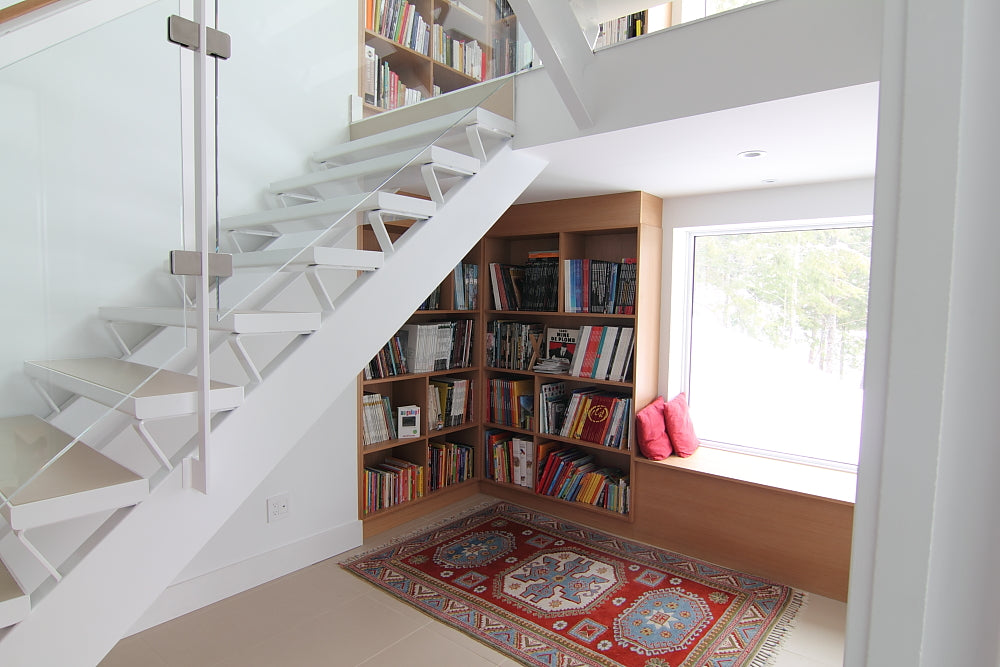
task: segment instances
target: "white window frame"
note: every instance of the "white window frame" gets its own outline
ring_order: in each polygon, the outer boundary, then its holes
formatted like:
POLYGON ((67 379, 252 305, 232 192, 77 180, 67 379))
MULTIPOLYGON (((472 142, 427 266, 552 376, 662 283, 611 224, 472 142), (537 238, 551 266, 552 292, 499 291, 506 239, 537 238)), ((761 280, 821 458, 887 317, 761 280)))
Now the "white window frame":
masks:
MULTIPOLYGON (((870 215, 729 224, 674 228, 673 235, 671 271, 669 340, 668 355, 668 392, 671 397, 682 391, 689 395, 691 370, 690 356, 693 307, 695 241, 697 237, 750 233, 801 231, 871 226, 874 217, 870 215)), ((766 458, 811 465, 838 470, 857 472, 857 465, 852 465, 734 444, 701 439, 702 446, 766 458)))

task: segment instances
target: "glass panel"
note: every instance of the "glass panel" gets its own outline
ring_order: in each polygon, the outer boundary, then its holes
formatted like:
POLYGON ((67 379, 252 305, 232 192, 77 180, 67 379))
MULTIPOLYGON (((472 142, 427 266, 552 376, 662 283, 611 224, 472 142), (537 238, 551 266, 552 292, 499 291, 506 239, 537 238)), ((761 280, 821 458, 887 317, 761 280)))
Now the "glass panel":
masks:
POLYGON ((703 18, 765 0, 674 0, 670 2, 655 0, 570 0, 574 13, 590 44, 594 50, 614 45, 632 38, 659 31, 675 25, 703 18))
POLYGON ((699 438, 794 457, 856 465, 859 449, 871 236, 871 227, 697 236, 695 242, 690 359, 689 402, 699 438))
MULTIPOLYGON (((359 50, 356 26, 345 25, 342 6, 293 8, 282 21, 259 22, 245 0, 220 2, 219 28, 241 35, 241 57, 219 67, 219 243, 223 251, 234 253, 235 275, 220 284, 218 305, 220 314, 237 310, 263 308, 305 271, 317 296, 317 307, 329 310, 337 295, 357 277, 358 261, 316 272, 312 248, 356 249, 357 227, 373 223, 368 212, 380 209, 386 222, 424 218, 436 207, 425 200, 435 197, 417 158, 433 144, 473 157, 467 121, 479 106, 508 119, 513 119, 513 82, 508 77, 476 83, 495 72, 491 43, 496 11, 494 2, 447 2, 443 0, 421 0, 407 12, 412 50, 402 44, 406 37, 385 38, 377 31, 365 31, 366 41, 359 50), (380 71, 389 73, 375 90, 357 116, 369 116, 353 124, 344 99, 363 91, 367 73, 377 77, 380 71), (433 46, 445 34, 452 40, 453 67, 433 59, 433 46), (389 201, 379 193, 397 196, 401 191, 425 201, 389 201), (344 148, 352 138, 367 141, 368 148, 344 148), (415 39, 423 21, 424 39, 415 39), (376 58, 369 69, 365 53, 376 58), (383 114, 381 104, 395 109, 383 114)), ((488 152, 510 137, 491 127, 482 132, 488 152)), ((465 176, 445 170, 440 184, 446 199, 448 187, 465 176)), ((260 14, 271 7, 260 2, 260 14)), ((371 25, 379 18, 372 8, 371 25)))
MULTIPOLYGON (((127 408, 128 397, 185 347, 184 325, 161 330, 148 325, 122 324, 109 336, 100 307, 183 306, 182 292, 164 268, 170 250, 184 247, 181 163, 180 48, 165 41, 166 16, 178 13, 178 1, 155 3, 6 64, 0 70, 0 187, 7 223, 0 255, 7 304, 3 311, 4 343, 0 360, 2 407, 0 427, 0 494, 11 499, 76 438, 96 448, 104 445, 129 423, 115 407, 127 408), (122 373, 117 335, 142 366, 122 373), (71 435, 66 441, 44 435, 41 418, 71 435), (83 387, 101 375, 115 390, 99 392, 83 387), (45 389, 51 404, 33 386, 33 378, 45 389), (93 400, 79 400, 80 392, 92 394, 93 400)), ((140 443, 137 448, 138 467, 151 465, 151 458, 140 443)))

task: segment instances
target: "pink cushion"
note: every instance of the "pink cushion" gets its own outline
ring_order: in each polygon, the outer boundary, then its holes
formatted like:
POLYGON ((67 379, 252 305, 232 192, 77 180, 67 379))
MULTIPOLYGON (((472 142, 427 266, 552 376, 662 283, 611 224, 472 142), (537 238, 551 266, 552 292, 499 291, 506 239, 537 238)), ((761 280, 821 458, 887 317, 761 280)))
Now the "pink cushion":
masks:
POLYGON ((644 456, 652 460, 661 460, 667 458, 672 452, 671 442, 665 431, 664 410, 664 402, 662 396, 658 396, 654 401, 642 409, 636 414, 637 438, 640 450, 644 456))
POLYGON ((692 422, 690 418, 685 392, 682 392, 665 404, 664 410, 666 431, 675 452, 682 457, 691 456, 700 444, 695 434, 692 422))

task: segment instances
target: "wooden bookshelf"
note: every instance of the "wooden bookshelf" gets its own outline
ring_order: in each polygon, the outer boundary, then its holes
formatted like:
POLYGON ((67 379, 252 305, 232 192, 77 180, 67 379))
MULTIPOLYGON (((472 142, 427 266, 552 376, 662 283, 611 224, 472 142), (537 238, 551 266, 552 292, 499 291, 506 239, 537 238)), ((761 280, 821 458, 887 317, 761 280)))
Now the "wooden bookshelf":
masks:
MULTIPOLYGON (((511 73, 510 50, 516 49, 517 29, 516 17, 512 15, 500 17, 496 0, 406 0, 409 10, 404 9, 404 17, 411 17, 410 24, 418 18, 427 29, 426 37, 412 42, 395 30, 389 20, 382 24, 377 23, 378 12, 383 7, 393 8, 400 0, 360 0, 359 40, 360 48, 358 91, 365 117, 403 106, 399 99, 394 108, 376 94, 376 100, 366 99, 367 50, 373 50, 379 64, 386 63, 402 85, 420 93, 422 99, 429 99, 437 92, 443 94, 511 73), (461 68, 444 56, 442 36, 470 45, 470 49, 484 55, 476 64, 461 68)), ((394 22, 399 27, 404 18, 394 22)), ((413 30, 409 35, 417 35, 419 30, 413 30)))
MULTIPOLYGON (((636 192, 512 206, 483 239, 482 298, 484 331, 494 319, 541 324, 543 331, 552 328, 578 329, 584 325, 634 328, 632 369, 623 381, 618 381, 495 367, 484 367, 484 390, 492 378, 516 376, 533 382, 534 427, 530 430, 491 422, 485 425, 527 438, 533 442, 535 475, 543 472, 537 449, 543 441, 573 446, 593 457, 597 465, 617 468, 627 475, 634 490, 636 451, 633 414, 656 396, 659 326, 659 291, 662 244, 662 200, 645 193, 636 192), (620 449, 601 444, 544 432, 538 421, 541 385, 562 380, 568 389, 588 387, 624 394, 633 401, 627 417, 630 424, 630 436, 620 449), (636 300, 633 314, 567 312, 563 261, 583 259, 619 262, 627 258, 636 260, 636 300), (525 265, 531 251, 555 251, 559 262, 556 311, 506 311, 498 308, 490 286, 489 264, 525 265)), ((626 512, 611 511, 597 506, 537 493, 532 489, 483 478, 483 491, 504 497, 529 496, 541 503, 551 502, 563 510, 581 510, 587 515, 630 522, 634 520, 634 496, 626 512)))

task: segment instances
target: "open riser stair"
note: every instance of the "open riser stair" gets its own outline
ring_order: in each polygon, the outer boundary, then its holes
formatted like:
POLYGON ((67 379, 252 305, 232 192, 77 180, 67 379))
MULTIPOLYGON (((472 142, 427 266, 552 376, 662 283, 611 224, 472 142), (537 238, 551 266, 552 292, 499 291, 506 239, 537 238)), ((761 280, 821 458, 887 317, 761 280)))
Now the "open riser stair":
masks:
POLYGON ((326 410, 423 299, 467 253, 544 168, 544 161, 511 150, 512 121, 477 108, 409 124, 315 153, 311 158, 316 171, 271 183, 266 190, 277 207, 226 218, 220 225, 238 277, 261 272, 267 285, 235 310, 210 318, 215 340, 227 340, 249 379, 246 386, 212 381, 210 404, 215 416, 211 438, 212 472, 207 495, 185 488, 178 454, 191 443, 162 447, 149 435, 145 420, 190 417, 196 410, 197 384, 192 374, 134 363, 121 329, 136 325, 151 328, 192 328, 198 319, 195 308, 106 306, 99 311, 124 358, 37 360, 24 363, 24 369, 56 413, 68 405, 53 398, 70 394, 112 409, 133 429, 161 466, 155 485, 100 453, 101 443, 78 441, 36 416, 0 420, 0 451, 7 460, 41 459, 44 464, 13 480, 0 479, 0 493, 13 495, 2 511, 15 532, 115 509, 115 522, 62 572, 60 563, 49 564, 54 579, 29 597, 19 588, 17 575, 0 568, 0 626, 9 626, 0 637, 0 664, 95 665, 131 627, 326 410), (268 311, 268 302, 302 278, 308 281, 318 307, 311 312, 268 311), (242 345, 243 336, 282 334, 293 342, 262 369, 242 345), (371 226, 382 251, 357 250, 344 246, 358 226, 371 226), (320 274, 333 269, 356 276, 344 290, 329 294, 320 274), (387 219, 413 221, 408 232, 393 242, 384 228, 387 219), (55 643, 50 637, 88 617, 87 629, 55 643), (39 449, 64 452, 49 466, 39 449), (295 245, 304 231, 313 241, 307 246, 295 245), (379 191, 357 192, 377 181, 379 191), (100 615, 87 613, 100 599, 100 615))

